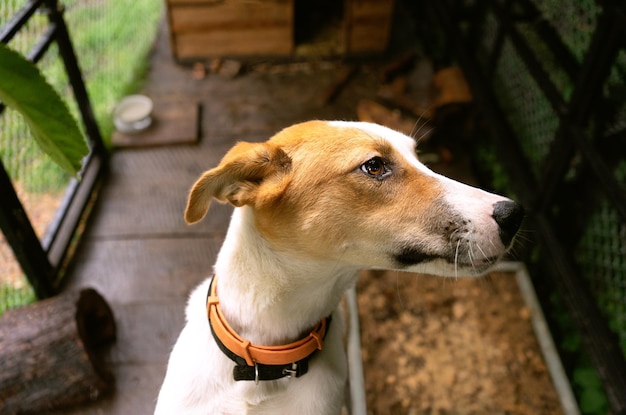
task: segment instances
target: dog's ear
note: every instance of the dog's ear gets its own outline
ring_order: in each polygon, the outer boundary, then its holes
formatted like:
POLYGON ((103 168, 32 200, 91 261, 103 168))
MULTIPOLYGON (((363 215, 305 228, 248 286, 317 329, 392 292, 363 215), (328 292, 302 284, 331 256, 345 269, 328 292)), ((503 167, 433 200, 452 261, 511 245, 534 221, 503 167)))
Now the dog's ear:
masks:
POLYGON ((259 186, 270 177, 289 170, 291 166, 291 160, 281 148, 271 143, 254 143, 240 142, 227 153, 217 167, 206 172, 196 181, 190 192, 185 213, 185 219, 187 223, 192 224, 198 222, 206 215, 212 198, 224 202, 228 202, 235 206, 242 206, 248 204, 254 204, 259 186))

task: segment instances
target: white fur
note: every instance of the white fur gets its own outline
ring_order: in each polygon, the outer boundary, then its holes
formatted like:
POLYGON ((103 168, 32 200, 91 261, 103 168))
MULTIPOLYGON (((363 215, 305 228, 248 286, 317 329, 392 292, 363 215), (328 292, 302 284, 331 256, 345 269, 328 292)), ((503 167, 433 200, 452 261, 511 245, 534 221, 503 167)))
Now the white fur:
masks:
MULTIPOLYGON (((369 257, 374 257, 366 249, 359 259, 359 243, 349 248, 357 251, 345 257, 357 257, 361 263, 334 259, 313 261, 290 252, 274 249, 255 226, 255 210, 249 206, 235 208, 224 243, 218 255, 214 270, 219 279, 220 303, 225 316, 240 335, 254 343, 265 345, 279 344, 295 340, 318 322, 320 318, 334 312, 345 290, 354 284, 360 268, 371 266, 387 266, 386 262, 371 263, 369 257)), ((342 407, 347 374, 346 361, 342 343, 342 318, 333 318, 323 349, 310 362, 309 373, 299 378, 262 382, 258 385, 248 381, 235 382, 232 377, 233 363, 215 345, 208 325, 205 304, 209 280, 205 280, 191 295, 186 311, 187 322, 171 354, 166 375, 155 411, 155 415, 260 414, 286 414, 311 415, 338 414, 342 407)), ((463 230, 463 242, 471 265, 501 254, 506 249, 498 239, 498 228, 491 216, 493 203, 506 199, 461 184, 433 173, 419 162, 414 152, 414 140, 381 126, 364 123, 328 122, 331 127, 341 130, 358 129, 365 133, 390 142, 407 164, 442 183, 446 201, 473 219, 463 230)), ((404 270, 451 276, 459 274, 459 264, 437 259, 404 270)), ((472 272, 471 266, 464 266, 464 273, 472 272)))
MULTIPOLYGON (((342 343, 342 319, 335 315, 324 343, 324 349, 311 360, 308 373, 301 378, 262 382, 258 385, 248 381, 235 382, 232 377, 233 363, 217 347, 208 328, 205 304, 209 281, 207 280, 192 292, 186 311, 187 322, 172 352, 155 414, 312 414, 338 414, 341 407, 347 370, 342 343), (311 400, 303 406, 303 399, 311 400)), ((329 315, 335 310, 342 294, 355 281, 357 270, 342 270, 333 265, 315 264, 299 264, 287 258, 278 259, 249 224, 252 213, 249 207, 235 209, 224 244, 218 256, 215 268, 216 275, 230 276, 219 280, 220 305, 225 314, 238 317, 228 321, 234 327, 239 327, 239 334, 257 344, 272 344, 284 342, 314 325, 312 315, 329 315)))

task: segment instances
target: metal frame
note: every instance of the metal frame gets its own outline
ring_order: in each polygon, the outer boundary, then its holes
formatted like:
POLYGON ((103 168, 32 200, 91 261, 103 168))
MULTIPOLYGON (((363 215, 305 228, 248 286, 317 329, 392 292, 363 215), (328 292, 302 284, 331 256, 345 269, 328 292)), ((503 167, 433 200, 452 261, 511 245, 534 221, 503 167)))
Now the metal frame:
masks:
MULTIPOLYGON (((620 50, 626 48, 626 14, 624 6, 618 2, 604 1, 591 43, 581 63, 576 60, 551 26, 540 15, 530 0, 487 1, 442 0, 430 3, 431 13, 441 28, 454 56, 463 68, 478 105, 489 122, 492 140, 516 194, 530 210, 530 218, 537 233, 542 252, 541 267, 548 271, 554 284, 562 295, 594 365, 602 379, 613 414, 626 414, 626 363, 615 334, 609 329, 607 321, 598 308, 575 262, 571 249, 581 236, 582 229, 571 231, 569 218, 554 217, 551 210, 556 205, 567 203, 561 199, 566 182, 565 177, 575 156, 581 157, 586 179, 585 186, 579 190, 587 195, 591 206, 598 201, 597 193, 604 194, 626 223, 626 193, 612 173, 616 155, 606 148, 607 139, 599 127, 590 135, 584 132, 592 120, 601 120, 602 114, 612 110, 602 95, 602 89, 620 50), (559 125, 546 158, 540 180, 535 177, 521 147, 519 139, 510 124, 494 93, 490 80, 495 72, 504 39, 508 39, 559 118, 559 125), (566 102, 515 25, 521 21, 532 21, 534 30, 551 52, 574 86, 573 94, 566 102), (476 44, 483 27, 484 17, 489 11, 497 18, 499 31, 485 71, 476 58, 476 44)), ((626 132, 622 131, 612 137, 620 140, 623 150, 626 132)), ((591 214, 593 206, 584 214, 591 214)))
MULTIPOLYGON (((57 43, 78 106, 86 133, 90 151, 84 161, 79 180, 73 178, 67 188, 61 205, 41 242, 37 237, 25 211, 14 189, 10 178, 0 160, 0 192, 4 200, 0 207, 0 227, 38 298, 53 296, 58 290, 58 276, 73 238, 90 199, 105 170, 107 155, 93 112, 77 60, 63 16, 63 10, 58 0, 30 0, 0 32, 0 42, 7 44, 39 9, 45 11, 49 19, 49 27, 26 57, 36 64, 45 54, 53 42, 57 43)), ((4 109, 4 105, 0 102, 0 115, 4 109)))

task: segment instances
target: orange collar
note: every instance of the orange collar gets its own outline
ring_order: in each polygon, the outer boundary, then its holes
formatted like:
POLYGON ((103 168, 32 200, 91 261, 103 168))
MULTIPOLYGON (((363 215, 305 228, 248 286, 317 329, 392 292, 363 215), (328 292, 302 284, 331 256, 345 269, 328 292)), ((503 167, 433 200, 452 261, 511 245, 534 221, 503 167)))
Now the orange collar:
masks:
POLYGON ((253 344, 248 340, 241 338, 227 322, 219 306, 219 299, 217 295, 217 277, 214 276, 210 288, 206 304, 208 317, 214 336, 232 353, 245 360, 247 366, 253 366, 257 364, 268 365, 289 365, 307 358, 318 350, 322 350, 324 338, 326 334, 329 318, 323 318, 306 337, 286 345, 276 346, 265 346, 253 344))

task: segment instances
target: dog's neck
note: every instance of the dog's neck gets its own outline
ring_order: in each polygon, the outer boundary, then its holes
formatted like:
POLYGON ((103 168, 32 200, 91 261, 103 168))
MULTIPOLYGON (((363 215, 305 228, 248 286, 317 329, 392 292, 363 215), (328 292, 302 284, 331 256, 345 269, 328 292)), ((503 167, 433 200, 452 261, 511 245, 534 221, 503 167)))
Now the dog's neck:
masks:
POLYGON ((240 336, 258 344, 273 345, 289 343, 303 336, 321 319, 331 314, 338 304, 345 290, 355 283, 359 269, 331 263, 310 262, 299 260, 284 252, 277 252, 259 232, 254 223, 254 212, 250 207, 235 208, 225 240, 215 265, 215 273, 219 276, 218 291, 220 305, 227 320, 240 336))

